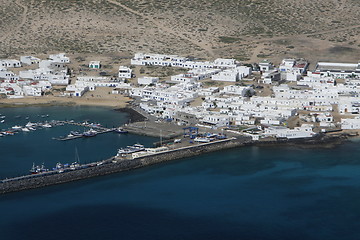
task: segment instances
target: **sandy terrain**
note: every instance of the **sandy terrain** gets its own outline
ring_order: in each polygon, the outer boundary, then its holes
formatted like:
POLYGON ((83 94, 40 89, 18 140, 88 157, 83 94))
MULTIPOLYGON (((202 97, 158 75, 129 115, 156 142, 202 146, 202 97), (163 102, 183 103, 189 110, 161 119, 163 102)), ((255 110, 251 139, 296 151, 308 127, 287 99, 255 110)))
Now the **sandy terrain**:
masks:
POLYGON ((8 105, 6 104, 17 106, 30 105, 55 104, 74 104, 79 105, 100 106, 104 106, 116 108, 122 108, 126 106, 128 101, 131 101, 131 99, 122 95, 112 94, 108 93, 113 89, 109 88, 98 88, 92 92, 87 92, 84 96, 80 98, 74 97, 60 97, 54 96, 32 97, 28 97, 17 99, 1 99, 0 102, 1 104, 8 105))
POLYGON ((284 57, 302 57, 314 62, 320 60, 357 62, 360 48, 360 23, 360 1, 356 0, 240 0, 185 0, 181 1, 157 0, 90 0, 86 1, 72 0, 0 0, 0 30, 2 34, 0 40, 1 57, 9 57, 24 54, 34 54, 58 52, 104 55, 120 58, 132 56, 136 52, 168 53, 210 59, 217 57, 233 57, 246 62, 256 62, 265 58, 277 63, 284 57))

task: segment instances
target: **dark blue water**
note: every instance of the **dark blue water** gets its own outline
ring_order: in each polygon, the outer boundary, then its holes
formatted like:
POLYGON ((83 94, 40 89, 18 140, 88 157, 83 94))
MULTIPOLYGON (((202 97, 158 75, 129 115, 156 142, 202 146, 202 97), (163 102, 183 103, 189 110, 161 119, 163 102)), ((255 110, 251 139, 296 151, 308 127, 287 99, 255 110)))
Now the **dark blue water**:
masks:
MULTIPOLYGON (((22 132, 12 136, 0 137, 0 179, 26 174, 28 174, 33 162, 37 165, 44 163, 47 168, 51 168, 55 166, 57 162, 66 163, 70 163, 76 161, 76 150, 82 163, 98 161, 116 155, 118 148, 139 142, 147 146, 152 146, 153 138, 141 137, 136 135, 128 134, 107 133, 99 135, 93 138, 82 138, 69 141, 60 141, 52 139, 55 137, 65 136, 73 130, 81 132, 88 130, 82 127, 70 125, 64 125, 51 128, 40 129, 36 131, 26 132, 22 132)), ((6 116, 5 123, 0 124, 0 129, 5 129, 10 128, 15 125, 20 125, 24 126, 29 121, 34 122, 56 120, 73 120, 77 122, 84 122, 84 121, 101 123, 104 126, 108 127, 119 126, 127 122, 127 114, 121 113, 108 108, 76 106, 78 107, 67 107, 59 106, 57 107, 40 107, 18 108, 8 108, 0 109, 0 113, 6 116), (48 115, 50 117, 41 117, 48 115)))
POLYGON ((208 154, 161 164, 132 171, 67 184, 0 196, 0 239, 199 239, 257 239, 261 240, 290 239, 332 240, 339 239, 360 240, 360 223, 360 142, 354 141, 332 149, 298 149, 291 147, 247 147, 208 154))

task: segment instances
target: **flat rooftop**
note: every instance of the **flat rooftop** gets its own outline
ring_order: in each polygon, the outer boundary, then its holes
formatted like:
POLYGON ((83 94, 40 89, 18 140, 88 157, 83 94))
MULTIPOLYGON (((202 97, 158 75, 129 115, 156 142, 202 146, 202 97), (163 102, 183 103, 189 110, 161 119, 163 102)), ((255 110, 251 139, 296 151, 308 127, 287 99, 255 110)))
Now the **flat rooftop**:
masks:
POLYGON ((360 71, 360 64, 358 63, 341 63, 323 62, 318 62, 316 66, 315 71, 360 71))

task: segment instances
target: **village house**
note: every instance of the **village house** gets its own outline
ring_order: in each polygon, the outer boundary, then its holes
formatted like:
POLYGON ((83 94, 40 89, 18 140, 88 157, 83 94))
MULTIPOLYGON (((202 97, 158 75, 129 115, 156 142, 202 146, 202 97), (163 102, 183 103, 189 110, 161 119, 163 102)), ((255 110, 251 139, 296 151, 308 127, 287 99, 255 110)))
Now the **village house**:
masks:
POLYGON ((120 66, 119 68, 118 77, 122 79, 128 79, 132 78, 132 69, 124 66, 120 66))
POLYGON ((143 85, 156 84, 159 80, 159 78, 157 77, 147 77, 146 76, 138 78, 138 83, 139 85, 143 85))
POLYGON ((94 69, 100 69, 100 61, 90 61, 88 67, 94 69))
POLYGON ((9 68, 18 68, 22 66, 20 61, 13 59, 5 59, 1 60, 0 58, 0 67, 9 68))
POLYGON ((21 56, 20 58, 20 62, 27 65, 40 64, 38 63, 42 60, 41 59, 31 56, 21 56))
POLYGON ((70 58, 65 55, 65 53, 61 53, 57 54, 49 55, 49 59, 53 62, 62 63, 70 63, 70 58))

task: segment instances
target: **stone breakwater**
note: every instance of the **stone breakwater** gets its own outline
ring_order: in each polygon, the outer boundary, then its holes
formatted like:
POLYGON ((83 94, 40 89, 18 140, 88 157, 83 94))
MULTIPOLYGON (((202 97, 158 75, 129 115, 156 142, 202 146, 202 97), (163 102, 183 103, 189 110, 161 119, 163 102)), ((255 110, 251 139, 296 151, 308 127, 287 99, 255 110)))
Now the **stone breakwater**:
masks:
POLYGON ((114 157, 103 161, 101 165, 97 165, 82 169, 48 175, 43 175, 11 181, 5 181, 0 184, 0 193, 4 194, 5 193, 13 192, 59 184, 94 177, 106 175, 143 167, 167 161, 199 155, 204 153, 242 146, 251 143, 251 139, 245 137, 234 139, 229 139, 211 143, 205 144, 194 145, 190 147, 172 150, 129 160, 125 159, 117 159, 114 157))
POLYGON ((11 181, 4 181, 0 183, 0 192, 1 194, 43 187, 100 176, 111 174, 147 166, 177 159, 194 156, 206 153, 232 148, 248 145, 263 146, 283 146, 281 145, 300 147, 331 147, 340 144, 348 139, 348 136, 343 134, 338 136, 318 135, 317 137, 308 139, 298 139, 290 140, 276 139, 260 141, 253 141, 248 137, 241 137, 223 140, 220 140, 216 142, 194 145, 177 149, 173 149, 168 151, 162 152, 133 159, 119 159, 115 157, 102 161, 101 164, 94 164, 94 166, 82 169, 48 175, 42 175, 11 181))

